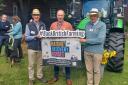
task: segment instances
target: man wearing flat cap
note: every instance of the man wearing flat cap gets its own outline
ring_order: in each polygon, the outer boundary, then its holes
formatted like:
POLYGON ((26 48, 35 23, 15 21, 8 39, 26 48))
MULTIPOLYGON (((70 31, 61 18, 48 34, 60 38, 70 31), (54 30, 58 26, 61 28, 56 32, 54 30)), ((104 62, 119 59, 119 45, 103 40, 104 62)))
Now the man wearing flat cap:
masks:
POLYGON ((99 85, 101 77, 100 79, 100 69, 102 58, 103 53, 104 49, 104 44, 106 36, 106 27, 105 23, 101 22, 103 21, 100 21, 99 17, 99 13, 98 9, 94 8, 92 8, 89 14, 90 18, 91 21, 87 24, 85 29, 86 35, 85 33, 86 37, 85 39, 80 39, 80 42, 84 42, 86 43, 84 55, 85 57, 85 62, 87 73, 87 85, 99 85))
POLYGON ((35 81, 34 72, 34 65, 36 62, 37 68, 36 78, 40 80, 45 83, 47 82, 44 78, 42 71, 43 70, 42 66, 43 68, 42 64, 43 66, 42 59, 41 44, 41 37, 39 35, 39 31, 42 30, 46 30, 46 27, 44 23, 40 21, 40 14, 41 16, 39 9, 33 9, 32 14, 32 18, 33 18, 32 22, 28 23, 26 26, 25 36, 27 44, 28 52, 28 65, 29 81, 29 85, 33 85, 34 79, 35 81))

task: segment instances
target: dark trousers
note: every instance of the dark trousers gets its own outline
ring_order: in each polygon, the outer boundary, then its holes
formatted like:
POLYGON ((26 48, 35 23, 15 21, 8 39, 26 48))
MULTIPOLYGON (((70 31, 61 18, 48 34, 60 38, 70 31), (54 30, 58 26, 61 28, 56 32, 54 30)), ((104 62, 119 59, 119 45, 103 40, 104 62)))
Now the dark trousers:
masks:
POLYGON ((8 50, 9 52, 8 48, 9 38, 10 37, 6 35, 4 36, 0 36, 0 54, 1 52, 2 46, 5 45, 5 53, 7 57, 9 57, 9 53, 8 50))
POLYGON ((11 58, 15 59, 20 58, 18 59, 22 58, 23 54, 22 52, 21 41, 23 39, 19 38, 21 39, 14 39, 13 51, 11 55, 11 58))
MULTIPOLYGON (((58 78, 59 72, 59 66, 54 66, 54 77, 57 78, 58 78)), ((70 79, 70 67, 65 67, 66 79, 70 79)))

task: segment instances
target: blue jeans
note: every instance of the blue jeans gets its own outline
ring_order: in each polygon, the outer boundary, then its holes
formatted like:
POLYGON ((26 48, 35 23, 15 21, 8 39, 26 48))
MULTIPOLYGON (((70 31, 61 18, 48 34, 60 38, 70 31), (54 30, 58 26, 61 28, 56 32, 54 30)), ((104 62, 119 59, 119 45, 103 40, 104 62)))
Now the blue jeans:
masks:
MULTIPOLYGON (((58 78, 59 72, 59 66, 54 66, 54 77, 57 78, 58 78)), ((70 79, 70 67, 65 67, 66 79, 70 79)))
POLYGON ((9 53, 8 50, 9 52, 8 48, 9 38, 10 37, 6 35, 4 36, 0 36, 0 54, 1 52, 2 46, 5 45, 5 52, 7 57, 9 57, 9 53))

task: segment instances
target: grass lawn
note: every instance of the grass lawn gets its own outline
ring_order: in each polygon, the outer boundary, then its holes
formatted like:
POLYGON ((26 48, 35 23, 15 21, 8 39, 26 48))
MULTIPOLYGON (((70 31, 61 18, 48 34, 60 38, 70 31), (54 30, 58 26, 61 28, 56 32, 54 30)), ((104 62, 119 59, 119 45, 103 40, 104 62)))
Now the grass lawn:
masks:
MULTIPOLYGON (((4 54, 1 54, 0 59, 0 85, 28 85, 27 63, 27 55, 25 51, 24 55, 24 59, 20 62, 22 63, 17 64, 12 68, 11 68, 9 63, 6 62, 6 57, 5 59, 4 54)), ((106 71, 105 72, 103 80, 101 81, 101 85, 128 85, 128 51, 127 53, 128 49, 128 41, 126 41, 125 58, 124 70, 123 73, 114 73, 106 71)), ((72 68, 72 72, 71 77, 73 81, 73 85, 86 85, 86 73, 85 68, 72 68)), ((49 66, 48 66, 44 68, 44 72, 45 76, 47 79, 51 79, 53 76, 53 67, 49 66)), ((61 70, 60 73, 60 78, 58 82, 52 85, 66 85, 65 79, 65 75, 64 75, 61 70)), ((49 85, 47 84, 43 84, 41 83, 37 80, 36 79, 35 85, 49 85)))

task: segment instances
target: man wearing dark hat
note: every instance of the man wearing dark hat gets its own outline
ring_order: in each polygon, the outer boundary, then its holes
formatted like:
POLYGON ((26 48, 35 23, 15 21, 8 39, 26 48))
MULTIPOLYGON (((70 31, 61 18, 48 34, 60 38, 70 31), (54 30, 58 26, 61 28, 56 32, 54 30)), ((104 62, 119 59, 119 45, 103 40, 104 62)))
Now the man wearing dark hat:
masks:
POLYGON ((42 71, 43 67, 42 64, 43 66, 42 59, 41 44, 41 37, 39 35, 39 31, 42 30, 46 30, 45 24, 44 23, 40 21, 40 14, 41 16, 39 9, 33 9, 32 14, 32 18, 33 18, 32 22, 28 23, 26 26, 26 30, 25 35, 27 43, 28 47, 27 45, 28 51, 28 64, 29 80, 29 85, 33 85, 34 79, 35 81, 34 72, 34 66, 35 62, 37 66, 37 71, 36 75, 37 79, 38 79, 45 83, 48 82, 44 79, 42 71))
POLYGON ((100 79, 100 69, 102 58, 103 53, 104 49, 104 45, 106 34, 106 27, 105 23, 101 22, 103 21, 100 21, 99 17, 99 13, 98 9, 94 8, 93 7, 89 14, 90 18, 91 21, 88 23, 85 30, 86 34, 85 33, 86 39, 80 39, 80 42, 84 42, 86 43, 84 57, 85 55, 85 63, 87 71, 87 85, 99 85, 101 77, 100 79))

